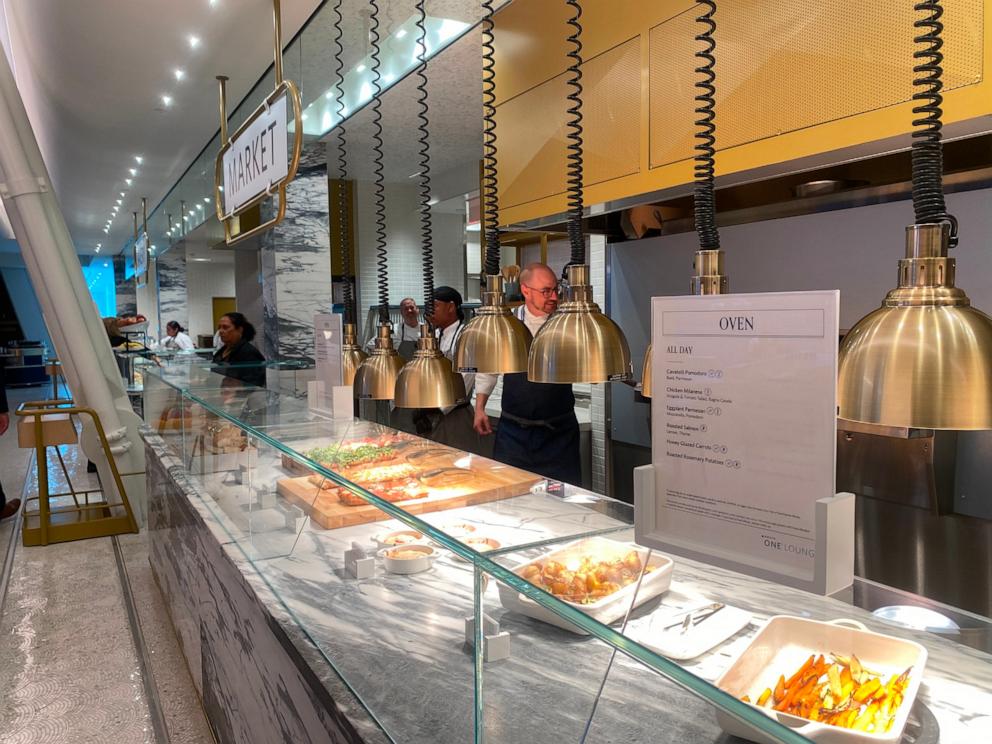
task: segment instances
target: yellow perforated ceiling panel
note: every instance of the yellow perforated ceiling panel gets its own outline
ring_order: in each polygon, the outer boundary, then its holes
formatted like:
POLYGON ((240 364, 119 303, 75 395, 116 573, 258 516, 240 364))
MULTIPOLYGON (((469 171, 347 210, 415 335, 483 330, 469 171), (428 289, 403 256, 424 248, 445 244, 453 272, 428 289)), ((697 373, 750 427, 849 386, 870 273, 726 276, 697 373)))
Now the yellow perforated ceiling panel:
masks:
MULTIPOLYGON (((794 131, 907 102, 912 96, 912 24, 916 15, 912 2, 849 0, 737 0, 720 4, 717 17, 718 148, 723 149, 794 131)), ((652 28, 649 35, 650 109, 650 166, 654 168, 692 157, 695 31, 695 9, 691 8, 652 28)), ((945 90, 951 90, 983 80, 983 0, 945 0, 945 90)), ((864 141, 873 139, 874 133, 865 131, 864 141)))
MULTIPOLYGON (((514 142, 514 147, 498 147, 501 206, 507 207, 565 191, 566 165, 564 144, 567 88, 565 75, 560 75, 500 105, 496 111, 499 142, 514 142)), ((586 184, 594 184, 638 172, 640 137, 640 38, 635 38, 585 62, 583 69, 584 176, 586 184)))

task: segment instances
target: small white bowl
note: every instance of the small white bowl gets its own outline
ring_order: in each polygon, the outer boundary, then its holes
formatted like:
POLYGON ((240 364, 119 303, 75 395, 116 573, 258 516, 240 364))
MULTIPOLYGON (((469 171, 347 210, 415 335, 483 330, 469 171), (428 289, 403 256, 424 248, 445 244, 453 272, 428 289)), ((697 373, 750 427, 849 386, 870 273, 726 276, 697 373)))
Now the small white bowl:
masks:
POLYGON ((437 556, 437 551, 430 545, 412 544, 382 549, 379 553, 385 568, 388 572, 398 574, 412 574, 431 569, 433 559, 437 556))
POLYGON ((389 548, 417 544, 423 544, 427 541, 423 534, 410 528, 409 530, 399 530, 380 534, 373 537, 373 540, 379 548, 389 548))

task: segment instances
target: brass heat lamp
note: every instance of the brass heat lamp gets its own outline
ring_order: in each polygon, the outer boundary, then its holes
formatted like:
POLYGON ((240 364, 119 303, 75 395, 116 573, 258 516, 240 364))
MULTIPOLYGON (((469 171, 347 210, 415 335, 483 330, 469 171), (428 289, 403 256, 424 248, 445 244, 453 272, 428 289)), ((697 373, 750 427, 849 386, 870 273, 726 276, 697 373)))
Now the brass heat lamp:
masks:
POLYGON ((992 428, 992 318, 972 307, 966 293, 955 285, 955 260, 947 256, 951 234, 950 223, 917 224, 906 228, 906 258, 899 260, 899 286, 888 293, 881 307, 859 321, 844 338, 840 348, 838 397, 840 418, 881 425, 928 429, 978 430, 992 428))
POLYGON ((550 383, 596 383, 628 380, 632 375, 630 352, 626 338, 616 323, 602 313, 599 307, 593 300, 588 265, 574 264, 566 268, 568 285, 565 291, 565 299, 543 325, 531 344, 528 368, 528 379, 533 382, 550 383))
MULTIPOLYGON (((441 352, 437 341, 428 324, 420 324, 420 334, 414 356, 400 371, 395 384, 395 406, 399 408, 440 408, 453 406, 459 399, 451 363, 441 352)), ((464 398, 464 383, 461 390, 464 398)))
POLYGON ((487 275, 481 306, 459 335, 455 351, 455 366, 458 372, 500 374, 523 372, 527 370, 528 356, 532 341, 531 333, 521 320, 515 317, 505 303, 502 276, 498 274, 487 275))
POLYGON ((355 325, 347 322, 344 326, 342 349, 342 369, 343 379, 342 384, 348 386, 353 385, 358 368, 368 356, 357 342, 357 335, 355 325))
POLYGON ((379 325, 375 346, 372 352, 357 369, 354 380, 354 396, 359 399, 372 400, 392 400, 398 375, 404 365, 404 361, 393 347, 390 323, 384 322, 379 325))
MULTIPOLYGON (((694 259, 694 267, 695 273, 691 278, 690 292, 694 295, 703 295, 726 294, 729 290, 729 278, 724 272, 724 251, 717 249, 704 249, 696 252, 694 259)), ((652 356, 653 346, 650 342, 647 349, 642 372, 642 386, 641 395, 646 398, 652 398, 652 356)))

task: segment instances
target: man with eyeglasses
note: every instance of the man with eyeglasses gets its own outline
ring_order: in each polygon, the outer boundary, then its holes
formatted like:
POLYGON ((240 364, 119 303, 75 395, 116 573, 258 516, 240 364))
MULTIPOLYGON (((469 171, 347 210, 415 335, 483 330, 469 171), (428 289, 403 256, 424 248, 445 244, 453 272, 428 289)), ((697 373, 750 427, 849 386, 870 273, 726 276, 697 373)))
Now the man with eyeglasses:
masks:
MULTIPOLYGON (((524 372, 504 375, 500 417, 497 427, 493 453, 494 458, 509 465, 531 471, 553 480, 574 484, 581 484, 580 439, 579 428, 574 409, 575 401, 571 384, 532 383, 524 372)), ((520 274, 520 286, 525 303, 513 312, 535 336, 558 305, 558 281, 554 272, 545 264, 535 263, 527 266, 520 274)), ((476 378, 475 430, 481 435, 493 433, 485 408, 498 380, 498 375, 478 374, 476 378)))

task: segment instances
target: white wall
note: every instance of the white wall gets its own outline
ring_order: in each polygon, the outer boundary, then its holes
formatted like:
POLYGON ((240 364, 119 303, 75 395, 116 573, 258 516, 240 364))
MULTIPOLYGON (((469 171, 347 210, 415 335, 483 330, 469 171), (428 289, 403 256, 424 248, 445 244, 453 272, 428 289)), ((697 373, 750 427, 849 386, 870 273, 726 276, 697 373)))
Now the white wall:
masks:
MULTIPOLYGON (((403 297, 410 296, 423 303, 423 281, 417 187, 400 184, 387 184, 385 188, 387 251, 390 304, 398 304, 403 297)), ((360 324, 364 322, 370 305, 379 303, 376 279, 376 228, 373 184, 366 182, 356 182, 356 240, 358 252, 358 316, 360 324)), ((435 286, 449 285, 465 295, 464 219, 461 215, 435 213, 433 217, 433 242, 435 286)))
POLYGON ((213 322, 212 297, 236 297, 234 263, 213 263, 188 261, 187 267, 189 315, 189 332, 194 341, 199 334, 214 334, 213 322))

